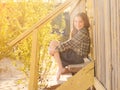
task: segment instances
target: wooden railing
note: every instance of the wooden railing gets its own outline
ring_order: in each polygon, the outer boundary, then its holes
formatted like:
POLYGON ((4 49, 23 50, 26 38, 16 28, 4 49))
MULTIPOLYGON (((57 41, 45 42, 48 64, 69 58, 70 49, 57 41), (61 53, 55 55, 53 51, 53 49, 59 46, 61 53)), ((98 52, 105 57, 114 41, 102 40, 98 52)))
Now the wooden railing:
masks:
POLYGON ((14 46, 15 45, 29 35, 35 30, 37 30, 37 28, 39 28, 46 24, 47 22, 53 19, 62 12, 69 6, 74 2, 76 1, 80 1, 78 0, 73 1, 75 0, 68 0, 63 4, 62 4, 59 6, 53 11, 47 15, 46 14, 46 18, 45 16, 44 18, 40 20, 29 29, 24 32, 15 39, 9 43, 7 44, 10 46, 14 46))
POLYGON ((62 12, 73 3, 76 2, 80 1, 78 0, 67 0, 67 1, 59 6, 53 11, 47 15, 42 19, 40 20, 29 29, 24 32, 15 39, 9 43, 8 42, 8 47, 12 47, 14 46, 22 40, 26 38, 26 37, 32 33, 33 35, 32 45, 31 58, 30 73, 29 85, 29 89, 27 90, 37 90, 38 88, 38 71, 39 67, 38 62, 38 49, 39 51, 38 42, 38 34, 37 36, 38 28, 39 28, 41 27, 49 21, 53 19, 62 12))

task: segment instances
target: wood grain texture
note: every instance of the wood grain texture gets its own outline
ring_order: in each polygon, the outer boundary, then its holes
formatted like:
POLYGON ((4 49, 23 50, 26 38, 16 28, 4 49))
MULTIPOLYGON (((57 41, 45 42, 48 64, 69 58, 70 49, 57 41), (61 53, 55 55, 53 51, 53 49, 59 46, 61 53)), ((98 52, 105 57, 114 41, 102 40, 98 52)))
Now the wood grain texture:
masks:
POLYGON ((94 47, 95 53, 95 74, 98 79, 103 85, 103 86, 107 88, 107 90, 119 90, 120 88, 120 54, 120 1, 118 0, 94 0, 95 10, 94 9, 95 17, 95 22, 94 43, 95 49, 94 47))
POLYGON ((96 90, 106 90, 106 89, 101 83, 99 80, 97 80, 96 76, 94 79, 94 86, 96 90))
POLYGON ((38 48, 38 34, 36 29, 33 33, 32 47, 31 56, 30 70, 30 77, 29 82, 29 86, 28 90, 37 90, 38 88, 38 77, 39 65, 39 61, 37 57, 38 53, 37 54, 38 48))
POLYGON ((117 49, 118 55, 118 59, 117 57, 118 63, 117 61, 118 67, 117 65, 118 71, 117 70, 118 74, 118 90, 120 90, 120 0, 117 0, 117 36, 118 34, 117 40, 118 44, 117 42, 118 46, 118 51, 117 49))
POLYGON ((64 83, 59 87, 55 90, 86 90, 87 89, 94 84, 94 63, 92 60, 91 62, 81 69, 79 72, 69 79, 68 80, 68 81, 64 83))
POLYGON ((112 63, 111 59, 112 57, 110 56, 112 56, 111 52, 112 54, 111 47, 111 34, 110 29, 111 31, 110 24, 111 26, 110 21, 111 23, 110 18, 110 1, 108 0, 104 0, 104 10, 105 24, 105 54, 106 68, 106 87, 108 90, 112 90, 111 86, 112 88, 112 83, 111 85, 112 81, 111 83, 112 79, 111 81, 112 75, 112 74, 111 71, 112 73, 111 68, 111 61, 112 63))

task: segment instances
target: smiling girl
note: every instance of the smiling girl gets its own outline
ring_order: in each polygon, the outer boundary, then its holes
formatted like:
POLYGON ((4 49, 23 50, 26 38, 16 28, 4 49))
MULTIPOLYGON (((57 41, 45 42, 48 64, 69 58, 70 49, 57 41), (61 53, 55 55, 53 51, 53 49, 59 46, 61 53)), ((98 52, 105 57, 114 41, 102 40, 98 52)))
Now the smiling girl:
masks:
POLYGON ((90 26, 89 22, 88 17, 85 13, 79 13, 74 17, 73 22, 73 30, 71 32, 70 39, 67 40, 67 41, 60 43, 56 41, 53 41, 50 43, 49 50, 50 55, 53 56, 56 61, 58 65, 57 81, 58 80, 59 80, 61 74, 63 74, 67 72, 68 72, 66 68, 64 68, 68 65, 73 64, 77 64, 84 63, 84 58, 88 57, 88 55, 90 51, 90 42, 89 31, 88 29, 90 26))

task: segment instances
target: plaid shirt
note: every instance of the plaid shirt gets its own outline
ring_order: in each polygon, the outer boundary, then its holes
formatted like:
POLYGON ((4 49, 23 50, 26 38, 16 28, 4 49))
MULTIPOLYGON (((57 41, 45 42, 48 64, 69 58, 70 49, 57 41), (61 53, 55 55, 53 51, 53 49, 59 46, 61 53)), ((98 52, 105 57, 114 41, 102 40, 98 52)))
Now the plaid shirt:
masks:
POLYGON ((79 30, 72 38, 64 42, 60 43, 60 44, 56 49, 60 52, 62 52, 68 49, 72 49, 73 50, 79 55, 85 57, 87 57, 90 51, 90 42, 89 31, 87 29, 83 28, 84 29, 79 30))

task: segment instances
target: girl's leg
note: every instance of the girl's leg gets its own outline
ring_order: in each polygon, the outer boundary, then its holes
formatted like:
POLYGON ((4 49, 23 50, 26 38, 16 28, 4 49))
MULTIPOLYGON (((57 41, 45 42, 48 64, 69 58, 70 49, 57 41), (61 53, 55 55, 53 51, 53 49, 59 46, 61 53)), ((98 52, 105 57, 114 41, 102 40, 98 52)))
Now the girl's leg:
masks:
POLYGON ((49 47, 49 48, 54 49, 59 45, 59 42, 57 41, 51 41, 49 47))
POLYGON ((56 61, 56 62, 58 65, 57 80, 59 80, 61 74, 65 72, 65 69, 62 65, 62 63, 60 57, 59 52, 55 52, 54 56, 53 56, 56 61))
MULTIPOLYGON (((62 65, 62 63, 60 57, 59 52, 56 51, 53 56, 56 61, 56 62, 58 65, 58 71, 57 76, 57 80, 59 80, 61 74, 65 72, 65 69, 62 65)), ((58 43, 60 42, 54 41, 52 41, 50 44, 49 48, 53 49, 60 44, 58 43)))
POLYGON ((48 50, 49 54, 52 56, 54 55, 55 48, 59 45, 59 42, 57 41, 51 41, 49 45, 48 50))

